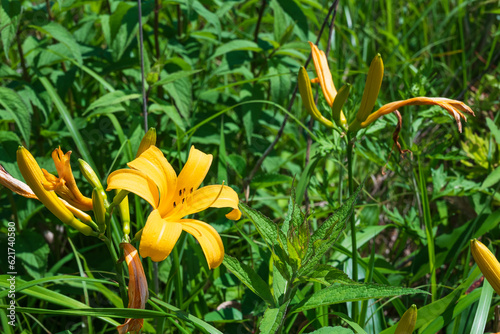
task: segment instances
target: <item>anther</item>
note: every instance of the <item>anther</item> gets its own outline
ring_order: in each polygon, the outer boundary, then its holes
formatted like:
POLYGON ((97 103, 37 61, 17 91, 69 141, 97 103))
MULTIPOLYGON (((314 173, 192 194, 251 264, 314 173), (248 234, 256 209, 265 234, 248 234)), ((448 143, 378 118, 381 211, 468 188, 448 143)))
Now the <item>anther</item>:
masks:
POLYGON ((176 202, 173 202, 173 206, 175 209, 176 205, 176 202))
POLYGON ((193 186, 190 190, 190 193, 193 193, 193 186))

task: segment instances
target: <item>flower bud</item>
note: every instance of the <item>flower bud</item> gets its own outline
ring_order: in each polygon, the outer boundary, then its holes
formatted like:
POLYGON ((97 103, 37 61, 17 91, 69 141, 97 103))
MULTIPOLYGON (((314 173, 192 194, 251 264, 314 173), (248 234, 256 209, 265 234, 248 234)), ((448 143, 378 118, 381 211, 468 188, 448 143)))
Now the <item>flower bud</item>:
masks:
POLYGON ((136 159, 138 157, 151 146, 156 144, 156 132, 155 128, 150 128, 141 141, 139 148, 136 155, 136 159))
POLYGON ((476 239, 472 239, 470 243, 471 250, 473 257, 484 276, 497 293, 500 294, 500 263, 489 249, 482 243, 476 239))
POLYGON ((356 115, 356 120, 359 122, 363 122, 369 115, 372 111, 379 93, 383 77, 384 69, 383 62, 380 54, 377 54, 371 63, 367 77, 364 90, 360 107, 356 115))
POLYGON ((416 325, 417 317, 417 309, 416 305, 413 304, 403 315, 401 318, 395 331, 394 334, 409 334, 413 333, 415 325, 416 325))
POLYGON ((323 124, 328 127, 333 127, 333 123, 322 115, 317 108, 314 101, 310 80, 306 70, 304 67, 301 67, 299 71, 298 78, 298 84, 299 92, 302 98, 304 105, 306 109, 312 117, 323 124))
POLYGON ((341 87, 334 99, 331 109, 332 109, 332 116, 337 125, 344 127, 344 126, 347 122, 347 121, 342 111, 343 106, 345 103, 349 95, 351 85, 349 84, 345 84, 345 85, 341 87))
POLYGON ((96 188, 101 188, 102 190, 102 185, 99 178, 95 172, 88 163, 81 159, 78 159, 79 167, 82 174, 91 185, 93 189, 96 188))
POLYGON ((103 196, 103 192, 97 190, 97 188, 94 188, 92 195, 93 209, 95 217, 99 230, 100 233, 104 233, 106 228, 105 216, 106 214, 106 208, 103 196))

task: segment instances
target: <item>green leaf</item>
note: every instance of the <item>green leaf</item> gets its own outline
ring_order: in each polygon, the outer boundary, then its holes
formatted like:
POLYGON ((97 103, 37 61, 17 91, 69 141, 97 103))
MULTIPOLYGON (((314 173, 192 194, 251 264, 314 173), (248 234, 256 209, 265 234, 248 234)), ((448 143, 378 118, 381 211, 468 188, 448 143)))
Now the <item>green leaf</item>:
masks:
POLYGON ((221 332, 209 324, 194 316, 183 311, 178 308, 163 301, 155 297, 151 297, 150 300, 155 303, 173 312, 177 318, 182 320, 189 321, 201 328, 202 328, 211 334, 223 334, 221 332))
POLYGON ((487 126, 489 127, 491 133, 494 137, 497 144, 500 144, 500 130, 494 122, 493 120, 488 117, 486 119, 487 126))
POLYGON ((353 334, 354 332, 350 329, 338 326, 333 327, 329 326, 328 327, 324 327, 309 333, 310 334, 353 334))
POLYGON ((72 54, 77 62, 77 63, 82 64, 82 55, 80 49, 80 47, 76 41, 74 37, 66 28, 55 22, 51 22, 43 26, 31 26, 34 28, 50 36, 59 42, 66 46, 66 47, 72 54))
POLYGON ((237 309, 230 307, 228 308, 222 308, 222 309, 207 313, 204 317, 204 320, 210 322, 232 322, 239 321, 243 320, 242 312, 237 309))
POLYGON ((30 133, 31 129, 31 116, 32 112, 31 107, 25 104, 22 99, 14 90, 4 87, 0 87, 0 105, 6 110, 8 114, 15 122, 18 127, 21 134, 27 146, 29 146, 30 133))
POLYGON ((290 302, 290 300, 278 308, 268 308, 265 312, 261 322, 259 328, 261 334, 269 334, 276 333, 280 327, 281 327, 286 315, 286 311, 290 302))
POLYGON ((337 284, 320 290, 305 298, 300 302, 292 307, 292 312, 295 313, 315 308, 321 306, 350 302, 369 299, 374 299, 404 295, 410 295, 419 293, 428 294, 427 292, 418 289, 386 286, 371 284, 359 284, 339 285, 337 284))
POLYGON ((214 53, 209 59, 213 59, 214 58, 233 51, 240 51, 244 50, 257 52, 261 52, 262 50, 255 42, 246 40, 242 40, 238 39, 239 40, 233 40, 229 42, 224 44, 216 49, 214 53))
POLYGON ((260 188, 265 188, 285 183, 289 184, 292 182, 292 178, 290 176, 276 173, 268 173, 264 174, 260 174, 256 176, 252 179, 251 185, 253 189, 260 188))
POLYGON ((254 224, 259 233, 272 251, 280 248, 278 237, 278 227, 275 223, 258 211, 253 209, 242 203, 240 203, 239 206, 241 210, 254 224))
POLYGON ((499 166, 488 175, 481 186, 481 189, 485 189, 493 186, 499 182, 500 180, 500 166, 499 166))
POLYGON ((315 168, 318 163, 323 157, 319 154, 316 154, 312 159, 306 167, 302 173, 299 179, 296 190, 296 202, 300 204, 301 204, 307 187, 309 183, 309 181, 315 170, 315 168))
POLYGON ((86 162, 90 164, 90 165, 96 172, 97 170, 96 166, 90 154, 86 143, 83 139, 70 113, 50 82, 46 77, 40 76, 39 80, 45 88, 55 106, 69 131, 81 155, 86 162))
POLYGON ((50 251, 49 247, 42 235, 36 232, 25 229, 17 240, 16 245, 16 256, 20 261, 27 273, 34 278, 38 279, 44 276, 47 269, 47 262, 50 251))
POLYGON ((225 254, 224 258, 223 263, 235 276, 239 278, 241 282, 245 284, 249 289, 271 306, 274 305, 274 299, 272 295, 268 285, 251 267, 245 264, 240 262, 235 258, 225 254))
POLYGON ((311 271, 308 275, 299 278, 304 281, 317 282, 329 286, 335 283, 342 283, 351 284, 355 282, 350 279, 346 273, 341 270, 334 267, 330 265, 324 264, 320 264, 315 267, 311 271))
POLYGON ((18 27, 19 20, 21 16, 21 1, 16 1, 2 0, 0 8, 0 23, 1 39, 3 46, 4 54, 8 60, 9 58, 9 50, 12 43, 16 35, 18 27))
POLYGON ((161 79, 161 80, 154 83, 153 86, 164 85, 186 77, 188 77, 194 74, 198 73, 202 71, 202 69, 198 69, 200 70, 182 71, 177 72, 170 74, 169 74, 161 79))
POLYGON ((129 94, 123 91, 113 91, 102 96, 90 104, 83 114, 84 116, 94 109, 104 107, 108 107, 128 101, 141 98, 142 94, 129 94))
POLYGON ((489 311, 494 290, 486 279, 483 284, 483 289, 482 287, 481 296, 478 305, 474 319, 472 327, 471 334, 483 334, 485 329, 486 324, 489 319, 489 311))
POLYGON ((355 205, 358 197, 363 187, 363 183, 361 183, 349 199, 326 220, 313 234, 311 237, 311 242, 315 242, 316 240, 323 239, 326 237, 336 239, 341 231, 344 227, 346 222, 350 217, 354 210, 355 205))

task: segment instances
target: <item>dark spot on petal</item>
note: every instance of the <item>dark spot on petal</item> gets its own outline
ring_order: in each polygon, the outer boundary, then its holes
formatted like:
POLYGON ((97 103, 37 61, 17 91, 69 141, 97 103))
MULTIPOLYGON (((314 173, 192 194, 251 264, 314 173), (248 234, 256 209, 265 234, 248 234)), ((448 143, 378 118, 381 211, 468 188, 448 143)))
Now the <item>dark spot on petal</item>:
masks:
POLYGON ((176 202, 173 202, 173 206, 175 209, 176 205, 176 202))
POLYGON ((182 204, 184 204, 185 200, 185 198, 182 198, 182 204))
POLYGON ((191 188, 190 191, 190 193, 193 193, 193 188, 191 188))
POLYGON ((179 196, 183 195, 182 194, 182 190, 179 190, 179 196))

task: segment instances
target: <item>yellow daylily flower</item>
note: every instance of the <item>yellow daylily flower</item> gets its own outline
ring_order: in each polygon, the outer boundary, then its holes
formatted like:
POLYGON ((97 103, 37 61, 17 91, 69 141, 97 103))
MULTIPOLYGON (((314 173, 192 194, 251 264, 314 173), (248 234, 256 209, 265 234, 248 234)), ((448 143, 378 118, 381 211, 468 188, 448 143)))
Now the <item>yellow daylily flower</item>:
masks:
POLYGON ((45 189, 55 191, 60 196, 72 205, 81 210, 86 211, 92 210, 92 199, 84 196, 77 187, 70 164, 70 156, 73 151, 68 151, 65 155, 59 147, 52 152, 52 157, 59 177, 55 176, 43 169, 42 170, 46 180, 43 185, 44 185, 45 189))
MULTIPOLYGON (((148 284, 142 264, 137 251, 130 243, 121 243, 120 246, 124 251, 125 260, 127 264, 129 272, 128 299, 129 297, 128 308, 145 309, 145 305, 149 297, 148 284)), ((128 318, 125 323, 117 327, 118 333, 121 334, 125 334, 128 332, 135 332, 140 330, 143 325, 143 319, 136 319, 128 318)))
POLYGON ((185 216, 199 212, 211 207, 221 208, 228 207, 234 209, 225 216, 233 220, 237 220, 242 216, 238 206, 239 199, 236 193, 232 188, 222 185, 215 185, 199 188, 207 173, 212 162, 212 155, 203 153, 192 146, 186 163, 178 176, 161 151, 155 146, 151 146, 137 158, 127 165, 132 169, 122 169, 109 174, 107 190, 116 189, 123 189, 134 193, 146 200, 153 207, 142 233, 139 250, 142 257, 148 257, 157 262, 165 259, 170 253, 183 230, 193 235, 200 243, 208 263, 209 268, 215 268, 221 264, 224 256, 224 249, 221 238, 214 228, 202 221, 191 219, 181 219, 185 216))
MULTIPOLYGON (((314 79, 311 79, 311 83, 319 83, 322 90, 325 98, 329 106, 332 107, 337 93, 330 70, 328 64, 327 58, 324 52, 318 48, 315 44, 309 41, 312 53, 312 57, 316 72, 318 77, 314 79)), ((346 119, 344 113, 340 110, 340 119, 335 121, 342 125, 346 124, 346 119)))
POLYGON ((64 223, 76 229, 82 233, 88 236, 94 233, 92 228, 75 218, 75 214, 80 217, 87 223, 92 223, 91 217, 75 208, 68 203, 58 198, 55 192, 47 190, 43 185, 47 181, 40 167, 34 158, 28 150, 21 146, 17 151, 17 161, 19 169, 27 184, 23 186, 21 181, 17 180, 12 177, 5 176, 6 172, 0 173, 3 175, 0 179, 5 180, 1 183, 20 195, 30 198, 36 198, 42 202, 54 215, 64 223))

